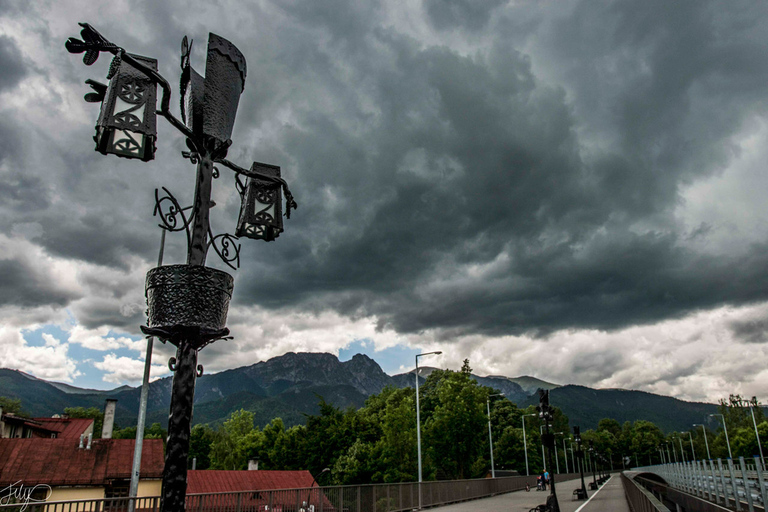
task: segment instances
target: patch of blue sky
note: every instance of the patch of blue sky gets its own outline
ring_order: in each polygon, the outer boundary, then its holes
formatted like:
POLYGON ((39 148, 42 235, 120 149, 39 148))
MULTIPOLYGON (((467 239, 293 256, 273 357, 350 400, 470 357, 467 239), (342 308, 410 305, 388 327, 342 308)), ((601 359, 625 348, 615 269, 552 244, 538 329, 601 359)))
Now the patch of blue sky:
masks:
MULTIPOLYGON (((103 381, 106 372, 95 367, 93 363, 102 361, 105 355, 112 354, 118 357, 126 357, 137 359, 144 354, 124 347, 102 351, 88 348, 76 343, 69 343, 70 333, 57 324, 46 324, 37 329, 31 330, 23 330, 22 334, 28 345, 41 347, 46 345, 44 334, 50 335, 61 343, 67 346, 67 357, 76 364, 76 370, 81 375, 75 376, 70 384, 78 387, 92 389, 112 389, 117 386, 113 383, 103 381)), ((118 338, 122 337, 140 341, 143 337, 110 331, 106 337, 118 338)))
POLYGON ((366 338, 356 340, 350 343, 345 347, 339 349, 339 359, 342 361, 350 360, 353 356, 359 353, 364 354, 373 359, 379 364, 384 372, 390 375, 402 373, 411 370, 415 365, 414 361, 416 355, 423 351, 419 348, 415 348, 403 345, 398 345, 377 351, 375 349, 375 343, 370 339, 366 338))

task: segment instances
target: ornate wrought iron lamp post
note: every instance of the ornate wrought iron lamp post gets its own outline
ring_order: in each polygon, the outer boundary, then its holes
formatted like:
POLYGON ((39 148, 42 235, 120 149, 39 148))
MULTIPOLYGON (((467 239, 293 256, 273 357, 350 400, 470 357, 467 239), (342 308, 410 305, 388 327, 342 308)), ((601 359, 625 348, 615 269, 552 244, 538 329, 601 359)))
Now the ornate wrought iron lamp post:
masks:
POLYGON ((95 63, 101 51, 114 55, 108 74, 109 86, 87 79, 93 91, 85 96, 86 101, 102 103, 95 134, 96 150, 102 153, 148 161, 155 157, 156 115, 160 115, 185 136, 189 151, 182 155, 196 165, 196 181, 193 205, 184 209, 165 187, 161 196, 155 190, 155 215, 159 214, 164 230, 187 232, 187 264, 160 266, 149 270, 146 279, 148 321, 141 331, 177 347, 177 355, 168 362, 174 373, 162 489, 161 512, 179 512, 184 510, 192 408, 196 379, 204 370, 197 362, 198 352, 207 345, 227 337, 226 319, 234 282, 231 274, 204 266, 210 246, 232 269, 239 265, 238 236, 273 241, 282 231, 282 191, 286 200, 286 217, 297 206, 277 166, 255 163, 248 170, 226 160, 240 95, 246 78, 246 63, 243 55, 232 43, 214 34, 209 35, 205 77, 190 66, 191 45, 185 36, 182 42, 181 121, 170 112, 171 86, 157 71, 157 60, 131 54, 109 41, 88 24, 82 23, 81 40, 70 38, 65 45, 69 53, 83 53, 86 66, 95 63), (241 211, 234 236, 229 234, 213 235, 209 223, 212 181, 220 175, 215 163, 227 167, 236 172, 236 184, 242 200, 241 211), (163 90, 160 110, 155 110, 158 85, 163 90))
MULTIPOLYGON (((539 417, 544 423, 545 432, 542 436, 542 444, 546 446, 549 462, 548 466, 552 469, 552 452, 555 448, 555 443, 554 434, 550 433, 550 429, 554 414, 554 411, 549 402, 549 390, 540 390, 539 393, 540 402, 538 407, 539 417)), ((546 506, 549 511, 554 512, 559 512, 559 504, 557 498, 556 491, 555 476, 554 472, 550 472, 550 494, 547 498, 546 506)))
POLYGON ((580 434, 580 426, 573 426, 574 440, 577 445, 577 459, 579 463, 579 468, 581 483, 581 488, 577 489, 576 499, 582 500, 588 498, 584 477, 584 454, 582 448, 582 442, 580 434))

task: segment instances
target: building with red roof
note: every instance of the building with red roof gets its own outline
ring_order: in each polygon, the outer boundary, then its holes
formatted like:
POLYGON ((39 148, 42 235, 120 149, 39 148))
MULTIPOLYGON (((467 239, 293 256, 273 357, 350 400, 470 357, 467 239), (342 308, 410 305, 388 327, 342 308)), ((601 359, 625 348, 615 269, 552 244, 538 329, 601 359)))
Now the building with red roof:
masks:
POLYGON ((239 505, 244 510, 266 510, 277 511, 285 509, 296 510, 304 503, 317 509, 322 498, 324 511, 336 510, 317 485, 311 473, 306 470, 290 471, 256 470, 189 470, 187 478, 187 508, 200 511, 217 510, 231 506, 235 509, 239 505))
MULTIPOLYGON (((0 439, 0 488, 21 484, 28 488, 36 486, 49 486, 51 490, 46 497, 48 501, 62 501, 127 496, 132 468, 135 440, 125 439, 98 439, 90 441, 86 439, 28 439, 0 439)), ((163 444, 162 439, 145 439, 143 445, 141 471, 138 496, 159 496, 164 463, 163 444)))
POLYGON ((93 434, 94 420, 90 418, 69 418, 65 416, 48 418, 28 418, 9 413, 3 413, 0 409, 0 438, 55 438, 78 439, 82 435, 93 434))

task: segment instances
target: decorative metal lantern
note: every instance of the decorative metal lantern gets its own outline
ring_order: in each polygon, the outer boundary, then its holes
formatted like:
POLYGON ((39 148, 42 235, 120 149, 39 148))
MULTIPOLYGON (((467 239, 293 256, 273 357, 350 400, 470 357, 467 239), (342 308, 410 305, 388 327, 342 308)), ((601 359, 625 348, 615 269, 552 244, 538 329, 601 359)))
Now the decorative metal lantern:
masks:
MULTIPOLYGON (((154 159, 156 135, 156 93, 157 85, 145 74, 118 57, 112 61, 109 74, 110 82, 106 91, 96 129, 96 150, 103 154, 113 154, 123 157, 148 161, 154 159)), ((153 70, 157 70, 157 60, 136 55, 130 55, 136 60, 153 70)), ((95 98, 91 96, 90 102, 95 98)))
POLYGON ((182 116, 187 126, 198 136, 214 141, 214 146, 228 144, 233 128, 240 97, 243 90, 246 76, 246 61, 241 52, 229 41, 210 32, 208 42, 205 78, 191 67, 189 57, 192 44, 187 44, 186 37, 182 45, 182 76, 181 80, 182 102, 182 116))
MULTIPOLYGON (((235 235, 239 237, 245 237, 270 241, 275 240, 283 230, 282 215, 282 196, 280 183, 249 177, 241 190, 242 205, 235 235)), ((280 167, 271 165, 254 162, 251 170, 269 176, 280 177, 280 167)))

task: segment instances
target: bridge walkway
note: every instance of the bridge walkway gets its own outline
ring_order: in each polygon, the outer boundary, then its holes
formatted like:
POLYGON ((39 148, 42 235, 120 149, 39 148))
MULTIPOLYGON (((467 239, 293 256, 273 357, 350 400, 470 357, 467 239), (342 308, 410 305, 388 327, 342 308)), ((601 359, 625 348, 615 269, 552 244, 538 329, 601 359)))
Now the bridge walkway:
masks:
MULTIPOLYGON (((619 474, 614 474, 607 482, 596 491, 588 491, 589 500, 576 501, 572 500, 573 491, 581 485, 579 479, 556 483, 557 496, 561 512, 630 512, 619 474)), ((482 499, 459 503, 430 509, 439 512, 528 512, 531 508, 545 503, 549 492, 531 490, 530 492, 519 491, 482 499)), ((585 474, 585 481, 588 489, 591 478, 587 479, 585 474)))

